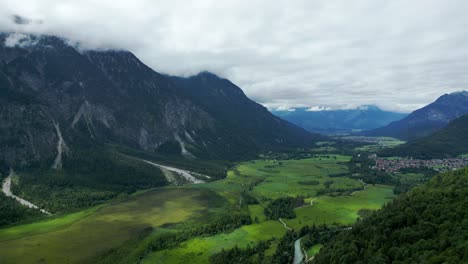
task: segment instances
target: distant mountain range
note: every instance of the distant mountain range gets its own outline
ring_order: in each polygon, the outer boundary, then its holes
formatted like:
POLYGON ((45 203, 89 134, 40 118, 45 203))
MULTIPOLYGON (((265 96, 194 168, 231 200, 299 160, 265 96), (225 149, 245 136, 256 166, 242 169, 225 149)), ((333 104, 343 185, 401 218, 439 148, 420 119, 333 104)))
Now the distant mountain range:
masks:
POLYGON ((369 136, 389 136, 405 140, 409 140, 429 135, 447 125, 451 121, 463 115, 468 114, 468 91, 461 91, 443 95, 434 102, 424 107, 413 112, 401 120, 393 122, 386 126, 365 132, 362 134, 369 136))
POLYGON ((416 158, 442 158, 455 157, 461 154, 468 154, 468 115, 465 115, 452 121, 445 127, 438 131, 430 135, 410 141, 402 145, 396 147, 383 150, 379 155, 390 156, 402 156, 400 157, 410 156, 416 158))
POLYGON ((339 110, 333 110, 311 111, 307 108, 297 108, 285 111, 272 110, 272 113, 288 121, 313 132, 325 133, 348 132, 366 130, 372 129, 384 126, 394 121, 404 118, 408 114, 384 111, 373 105, 366 105, 355 109, 339 110))
POLYGON ((197 158, 231 160, 253 158, 260 152, 279 148, 302 147, 312 143, 318 137, 269 113, 267 109, 247 98, 239 87, 210 73, 204 73, 188 78, 169 77, 156 72, 144 64, 129 51, 81 51, 60 38, 52 36, 14 35, 14 46, 11 41, 12 34, 2 33, 0 39, 0 159, 11 166, 29 166, 35 163, 48 164, 55 168, 65 168, 71 164, 78 153, 85 153, 96 147, 115 145, 149 153, 159 153, 165 155, 178 155, 190 159, 197 158))

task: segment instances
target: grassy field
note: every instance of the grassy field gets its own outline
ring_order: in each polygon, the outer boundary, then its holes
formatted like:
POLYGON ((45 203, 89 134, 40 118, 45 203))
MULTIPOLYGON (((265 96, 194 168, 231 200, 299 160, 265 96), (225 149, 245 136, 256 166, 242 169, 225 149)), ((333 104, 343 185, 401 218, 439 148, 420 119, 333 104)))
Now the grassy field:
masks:
POLYGON ((322 246, 321 244, 317 244, 315 245, 314 245, 310 248, 306 250, 307 256, 309 258, 310 258, 315 255, 319 252, 322 246))
POLYGON ((389 148, 397 146, 405 143, 405 141, 390 137, 362 137, 364 141, 362 142, 367 142, 366 140, 368 139, 372 139, 372 144, 367 145, 360 147, 355 148, 356 151, 373 152, 375 152, 381 150, 385 148, 389 148))
POLYGON ((289 227, 299 230, 303 225, 322 224, 331 224, 335 223, 342 224, 351 224, 355 222, 358 217, 358 211, 361 209, 367 209, 376 210, 394 197, 392 186, 377 185, 365 187, 365 190, 356 192, 352 195, 332 197, 328 196, 321 196, 314 199, 312 206, 306 206, 295 209, 297 217, 293 219, 283 219, 289 227))
POLYGON ((219 252, 223 249, 228 249, 237 246, 244 249, 248 245, 253 246, 259 241, 273 239, 273 238, 280 239, 286 232, 286 230, 280 222, 271 220, 269 221, 265 221, 259 224, 254 224, 242 227, 229 234, 221 234, 209 237, 195 238, 181 244, 178 248, 174 249, 160 251, 150 254, 142 263, 148 264, 153 263, 208 263, 210 255, 219 252))
POLYGON ((303 196, 308 205, 295 209, 297 217, 293 219, 283 219, 291 228, 298 229, 307 224, 337 223, 350 224, 356 220, 360 209, 377 209, 394 196, 391 187, 382 185, 370 186, 351 195, 331 196, 317 196, 317 192, 329 188, 333 189, 352 190, 362 188, 363 184, 356 180, 346 177, 348 172, 346 163, 351 157, 336 155, 320 155, 312 158, 297 160, 259 160, 242 163, 229 171, 225 179, 208 183, 179 187, 167 187, 139 193, 121 201, 36 223, 0 229, 0 263, 88 263, 113 253, 122 264, 142 251, 151 240, 166 232, 171 232, 204 224, 210 221, 211 217, 225 212, 234 205, 242 206, 241 192, 246 192, 257 199, 260 203, 246 206, 253 224, 240 227, 229 233, 195 237, 183 242, 176 248, 152 252, 144 259, 144 263, 206 263, 211 255, 223 249, 229 249, 235 246, 244 247, 255 245, 260 241, 273 240, 270 248, 264 254, 269 255, 273 254, 279 238, 285 234, 286 230, 278 220, 267 220, 264 213, 265 206, 273 199, 288 196, 303 196))
POLYGON ((125 201, 47 221, 0 230, 0 263, 83 263, 88 262, 94 257, 119 246, 125 242, 136 237, 149 227, 157 228, 165 224, 176 223, 190 220, 194 220, 223 206, 222 199, 215 199, 216 195, 206 190, 187 189, 181 188, 166 188, 153 190, 130 198, 125 201))

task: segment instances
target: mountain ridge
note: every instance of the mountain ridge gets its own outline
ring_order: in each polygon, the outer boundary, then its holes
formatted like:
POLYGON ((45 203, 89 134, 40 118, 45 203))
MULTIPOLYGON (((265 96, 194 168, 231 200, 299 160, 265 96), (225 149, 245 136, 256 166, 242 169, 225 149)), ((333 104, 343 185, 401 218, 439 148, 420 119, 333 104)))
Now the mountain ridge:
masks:
POLYGON ((440 129, 446 125, 451 121, 463 115, 468 113, 468 91, 459 91, 452 93, 442 95, 432 103, 411 113, 406 117, 401 120, 393 122, 386 126, 372 130, 363 132, 364 135, 371 136, 387 136, 394 137, 405 140, 409 140, 428 135, 440 129))
POLYGON ((468 154, 468 114, 453 120, 445 127, 427 136, 416 139, 395 147, 381 151, 378 155, 389 156, 400 156, 404 157, 407 156, 426 159, 431 158, 452 158, 462 154, 468 154))
POLYGON ((329 110, 311 111, 307 108, 294 108, 294 111, 284 111, 272 110, 272 113, 287 120, 312 132, 330 133, 343 132, 347 133, 355 131, 370 129, 379 127, 387 124, 393 121, 398 120, 406 116, 406 114, 386 111, 384 111, 374 105, 364 105, 353 109, 329 110))

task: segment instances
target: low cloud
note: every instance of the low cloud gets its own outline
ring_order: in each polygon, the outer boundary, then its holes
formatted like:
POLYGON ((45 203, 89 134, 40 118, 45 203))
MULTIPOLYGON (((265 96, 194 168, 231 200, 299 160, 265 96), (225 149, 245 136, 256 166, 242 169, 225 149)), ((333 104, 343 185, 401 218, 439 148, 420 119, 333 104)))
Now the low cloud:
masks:
MULTIPOLYGON (((442 94, 458 90, 468 89, 468 49, 464 48, 468 40, 468 2, 463 0, 400 0, 380 2, 369 0, 345 1, 335 0, 311 1, 270 1, 262 0, 240 1, 228 0, 224 1, 202 0, 189 2, 180 0, 164 1, 140 0, 101 0, 64 1, 54 0, 0 0, 0 31, 59 35, 90 49, 127 49, 133 52, 144 62, 157 71, 165 73, 185 76, 207 70, 228 78, 241 87, 249 97, 267 106, 310 107, 325 106, 333 109, 375 104, 386 110, 407 112, 431 102, 442 94)), ((9 40, 9 45, 19 45, 25 41, 17 37, 9 40)))
POLYGON ((309 108, 305 111, 311 112, 324 111, 329 111, 334 110, 330 107, 322 106, 314 106, 309 108))

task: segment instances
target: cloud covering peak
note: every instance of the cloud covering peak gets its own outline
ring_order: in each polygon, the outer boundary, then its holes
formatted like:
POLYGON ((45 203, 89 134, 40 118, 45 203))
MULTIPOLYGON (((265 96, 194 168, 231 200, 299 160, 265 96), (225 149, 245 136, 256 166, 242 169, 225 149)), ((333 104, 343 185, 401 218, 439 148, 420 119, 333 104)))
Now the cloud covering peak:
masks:
POLYGON ((157 71, 174 75, 188 75, 207 70, 228 78, 241 87, 249 97, 270 107, 311 107, 319 105, 332 108, 349 107, 374 104, 387 110, 410 111, 432 102, 442 94, 468 88, 468 51, 465 47, 468 42, 468 16, 464 13, 468 8, 468 2, 463 0, 450 0, 378 1, 368 0, 346 1, 334 0, 312 1, 270 1, 262 0, 240 1, 228 0, 224 1, 206 0, 195 1, 107 0, 96 1, 30 0, 0 0, 0 30, 22 33, 51 34, 67 38, 87 49, 127 49, 133 52, 143 61, 157 71))

